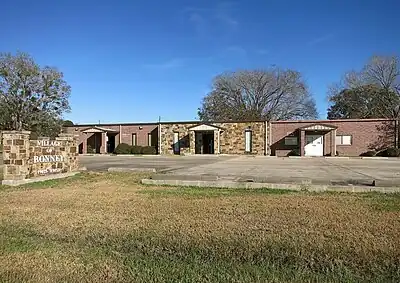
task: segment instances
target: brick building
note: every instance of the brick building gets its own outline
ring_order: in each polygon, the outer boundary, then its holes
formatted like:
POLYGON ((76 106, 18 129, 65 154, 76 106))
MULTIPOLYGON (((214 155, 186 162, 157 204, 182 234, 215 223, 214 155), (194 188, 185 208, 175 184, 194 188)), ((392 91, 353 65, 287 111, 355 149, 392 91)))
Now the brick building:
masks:
POLYGON ((337 154, 347 156, 357 156, 369 150, 374 150, 396 146, 397 124, 395 120, 385 119, 349 119, 345 120, 286 121, 244 121, 206 122, 193 121, 187 122, 136 123, 90 125, 77 125, 65 128, 67 132, 79 134, 79 153, 111 153, 119 143, 125 143, 130 145, 149 146, 155 147, 158 154, 245 154, 287 156, 291 151, 297 151, 303 156, 324 156, 337 154))

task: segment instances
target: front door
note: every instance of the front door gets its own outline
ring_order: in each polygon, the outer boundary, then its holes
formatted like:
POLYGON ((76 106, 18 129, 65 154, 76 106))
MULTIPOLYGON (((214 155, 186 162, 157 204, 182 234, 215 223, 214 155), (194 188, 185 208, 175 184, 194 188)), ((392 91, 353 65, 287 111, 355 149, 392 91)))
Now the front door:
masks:
POLYGON ((214 154, 214 135, 211 131, 211 133, 203 133, 202 137, 203 147, 203 154, 214 154))
POLYGON ((323 136, 321 135, 306 135, 305 155, 306 156, 323 156, 323 136))
POLYGON ((110 135, 109 137, 108 135, 107 146, 107 153, 113 153, 115 149, 115 140, 116 136, 114 135, 110 135))

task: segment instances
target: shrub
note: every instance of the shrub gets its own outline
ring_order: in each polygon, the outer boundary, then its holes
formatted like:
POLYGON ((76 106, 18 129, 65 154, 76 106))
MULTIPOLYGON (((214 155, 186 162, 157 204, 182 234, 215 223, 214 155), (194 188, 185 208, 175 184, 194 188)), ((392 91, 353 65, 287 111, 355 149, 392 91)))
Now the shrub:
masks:
POLYGON ((388 148, 386 149, 381 151, 377 154, 378 156, 387 157, 398 157, 400 154, 400 150, 396 148, 388 148))
POLYGON ((115 148, 114 153, 117 154, 130 154, 131 152, 131 148, 133 148, 129 145, 125 143, 122 143, 120 144, 115 148))
POLYGON ((365 152, 360 154, 360 156, 371 157, 376 156, 376 154, 377 154, 375 150, 369 150, 371 151, 367 151, 365 152))
POLYGON ((142 146, 131 146, 131 152, 129 153, 134 154, 141 154, 142 152, 142 146))
POLYGON ((141 148, 143 149, 142 150, 141 153, 143 154, 147 154, 152 155, 156 154, 156 148, 152 146, 145 146, 141 148))
POLYGON ((290 151, 287 155, 288 156, 300 156, 300 152, 299 149, 294 149, 290 151))

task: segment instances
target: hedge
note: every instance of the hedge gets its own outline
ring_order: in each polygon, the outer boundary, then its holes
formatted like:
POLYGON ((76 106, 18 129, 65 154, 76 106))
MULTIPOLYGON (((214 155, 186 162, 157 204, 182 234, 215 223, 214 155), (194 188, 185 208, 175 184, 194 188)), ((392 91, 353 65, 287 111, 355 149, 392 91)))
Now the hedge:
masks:
POLYGON ((375 150, 369 150, 371 151, 367 151, 359 155, 361 156, 368 157, 372 157, 377 155, 375 154, 377 154, 375 150))
POLYGON ((398 157, 400 154, 400 150, 396 148, 388 148, 386 149, 381 151, 377 153, 377 156, 388 157, 398 157))
POLYGON ((132 146, 125 143, 121 143, 115 148, 114 153, 115 154, 136 154, 153 155, 157 153, 156 148, 151 146, 132 146))

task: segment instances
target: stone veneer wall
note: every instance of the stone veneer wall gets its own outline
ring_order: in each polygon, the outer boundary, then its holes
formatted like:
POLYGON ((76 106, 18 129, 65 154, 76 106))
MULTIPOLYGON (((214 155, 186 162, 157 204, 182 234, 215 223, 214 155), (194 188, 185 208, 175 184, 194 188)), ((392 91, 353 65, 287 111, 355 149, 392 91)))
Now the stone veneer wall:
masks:
MULTIPOLYGON (((189 124, 183 123, 181 124, 177 123, 175 124, 161 124, 161 135, 160 139, 161 147, 161 154, 174 154, 174 144, 173 140, 175 131, 179 133, 179 138, 180 154, 194 154, 194 147, 191 152, 189 128, 194 126, 198 124, 189 124)), ((192 146, 194 146, 194 141, 192 146)))
POLYGON ((260 155, 264 155, 266 150, 265 139, 265 122, 240 122, 236 123, 222 123, 216 124, 226 130, 221 133, 220 142, 221 154, 245 154, 245 133, 246 129, 250 129, 252 132, 252 150, 251 154, 260 155))
MULTIPOLYGON (((60 173, 64 173, 74 171, 78 169, 78 160, 77 139, 72 135, 64 134, 60 134, 60 136, 54 139, 62 144, 61 145, 52 147, 44 146, 39 146, 37 140, 30 140, 29 155, 29 177, 33 177, 42 176, 38 172, 42 170, 49 169, 59 169, 60 173), (32 160, 34 155, 49 155, 47 154, 62 156, 63 158, 63 162, 45 163, 33 163, 32 160), (49 149, 52 150, 49 154, 49 149)), ((50 140, 50 138, 42 137, 41 140, 50 140)))
MULTIPOLYGON (((260 155, 264 155, 266 150, 265 137, 265 132, 266 122, 260 121, 262 122, 236 122, 214 123, 209 123, 212 125, 224 128, 224 129, 220 134, 220 154, 245 154, 245 130, 249 128, 252 132, 252 150, 251 154, 260 155)), ((161 147, 161 154, 174 154, 173 143, 174 132, 178 132, 179 136, 180 154, 195 154, 195 143, 193 140, 195 135, 189 131, 189 128, 203 124, 200 122, 198 123, 181 123, 161 124, 161 135, 160 139, 161 147)), ((218 137, 214 132, 214 143, 216 149, 218 144, 218 137)), ((215 148, 215 153, 218 152, 215 148)))
MULTIPOLYGON (((55 139, 61 146, 39 146, 37 140, 29 140, 30 132, 28 131, 3 131, 3 161, 4 165, 3 174, 3 180, 21 180, 33 177, 41 176, 38 170, 53 169, 57 169, 57 172, 65 173, 78 170, 77 147, 77 138, 70 134, 61 134, 55 139), (62 156, 64 160, 63 162, 44 163, 33 163, 33 157, 36 155, 57 155, 62 156)), ((50 139, 48 138, 40 138, 43 139, 50 139)))

